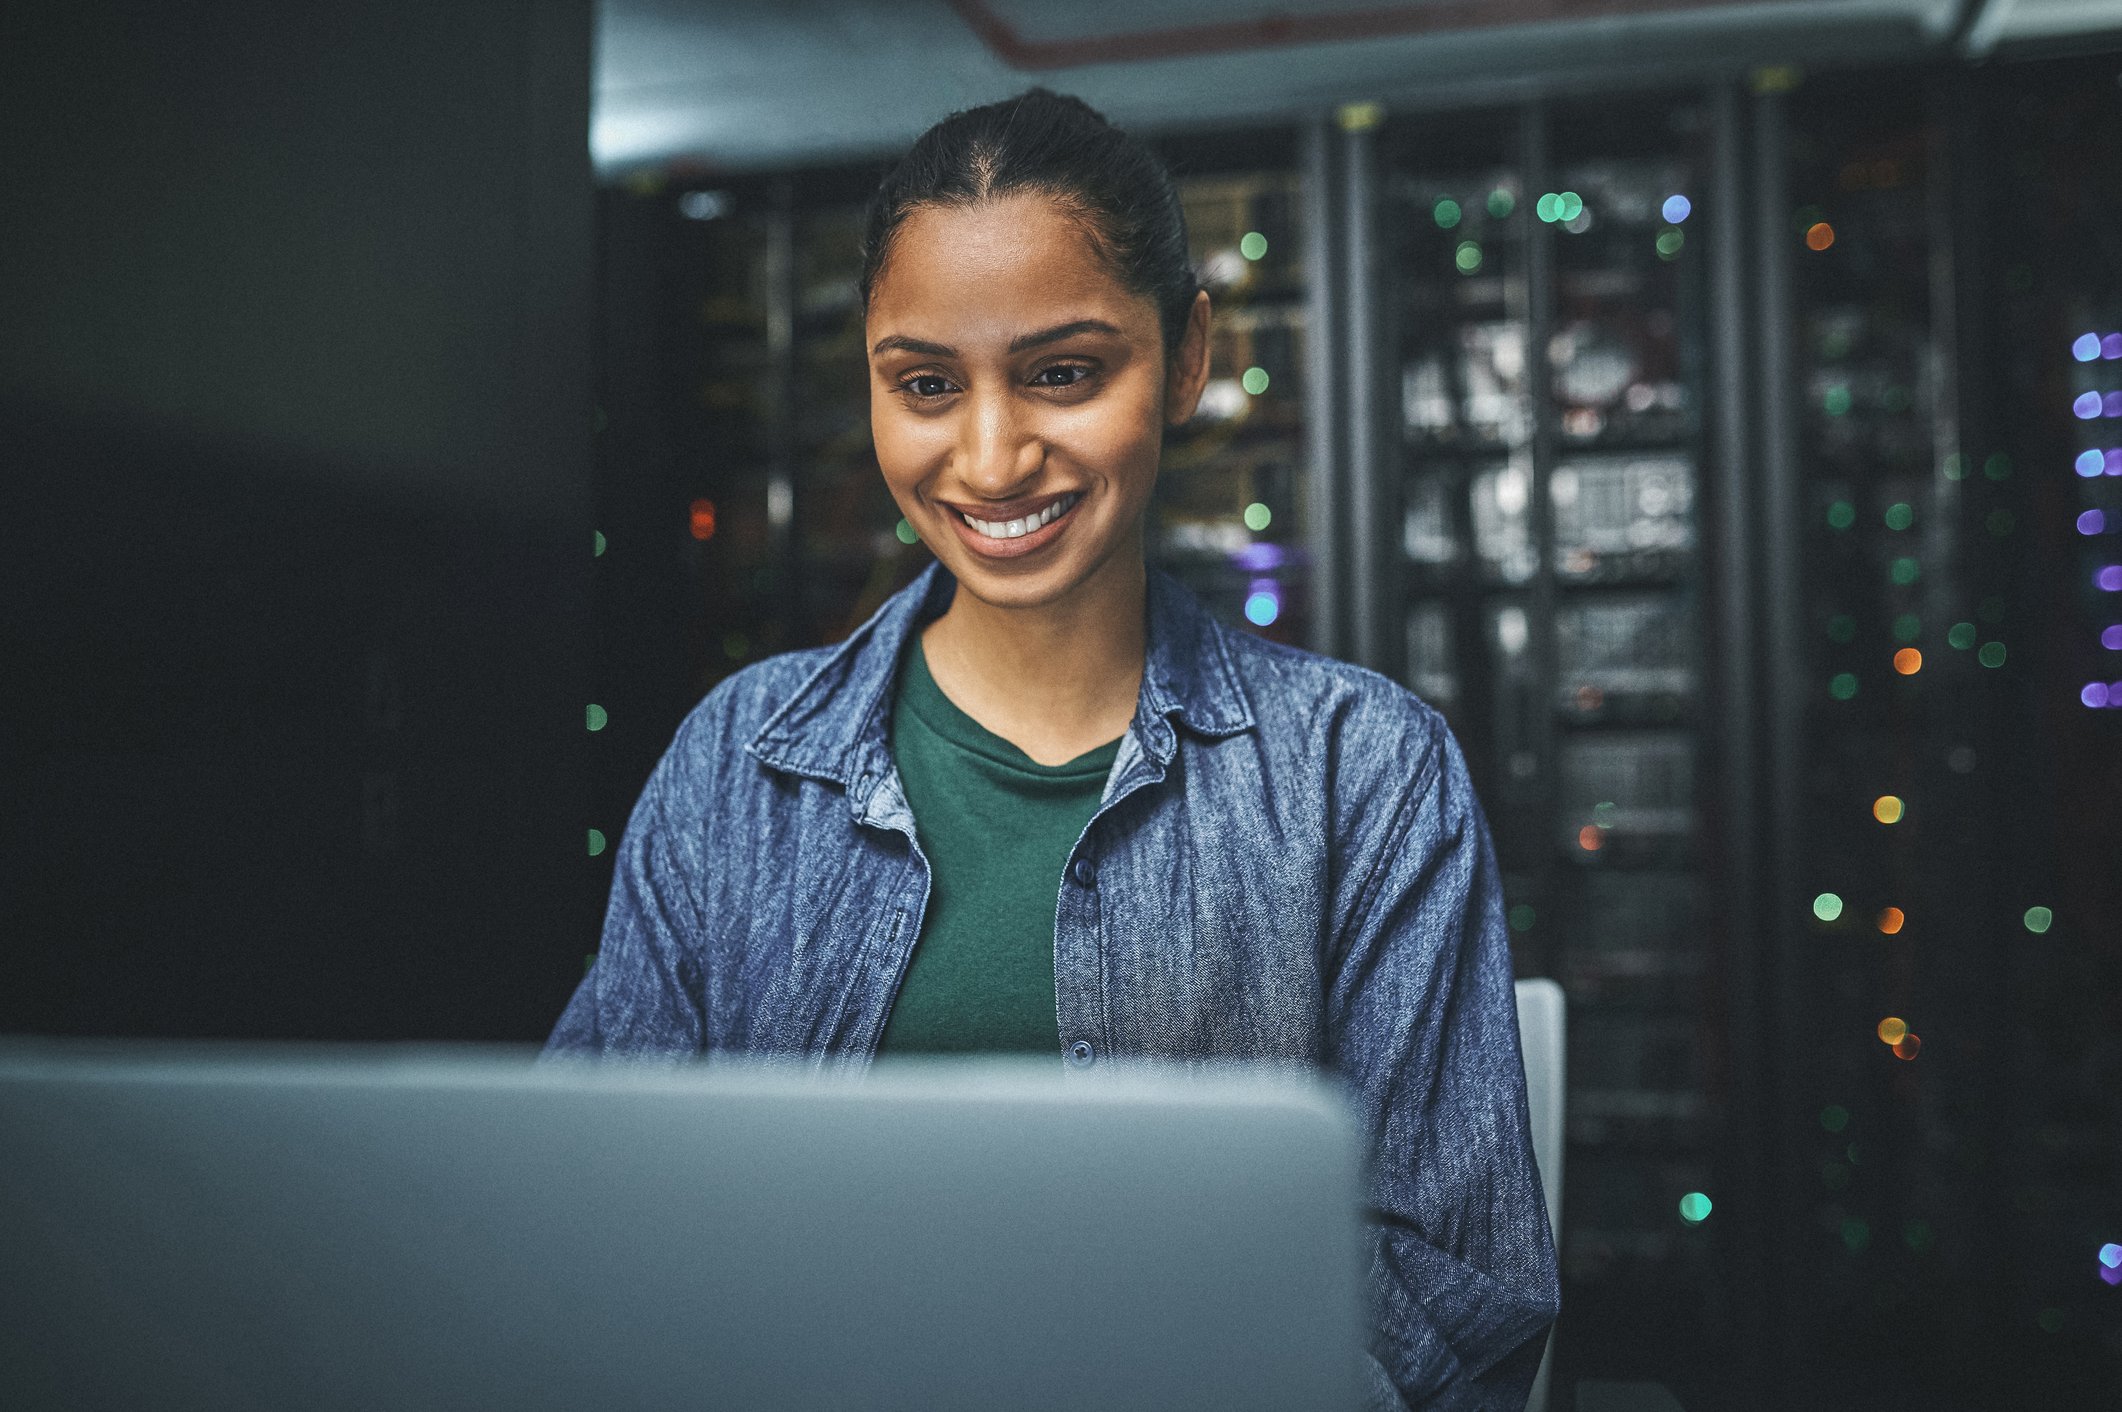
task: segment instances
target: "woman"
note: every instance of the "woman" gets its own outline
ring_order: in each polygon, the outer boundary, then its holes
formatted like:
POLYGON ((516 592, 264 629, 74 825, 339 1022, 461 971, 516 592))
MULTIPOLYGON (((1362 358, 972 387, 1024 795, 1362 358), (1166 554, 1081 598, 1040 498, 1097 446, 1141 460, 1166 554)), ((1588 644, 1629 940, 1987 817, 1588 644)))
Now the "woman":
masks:
POLYGON ((553 1033, 550 1050, 614 1053, 795 1052, 840 1065, 919 1050, 1036 1050, 1082 1070, 1138 1058, 1303 1060, 1338 1073, 1370 1138, 1374 1405, 1522 1406, 1557 1301, 1554 1254, 1530 1147, 1505 933, 1492 849, 1457 746, 1435 712, 1384 677, 1222 627, 1173 579, 1146 570, 1142 529, 1165 429, 1190 417, 1207 378, 1210 302, 1191 274, 1179 202, 1155 157, 1078 101, 1040 91, 950 117, 922 137, 873 199, 863 279, 875 451, 898 506, 938 561, 842 644, 762 661, 717 686, 690 714, 646 786, 622 840, 601 952, 553 1033))

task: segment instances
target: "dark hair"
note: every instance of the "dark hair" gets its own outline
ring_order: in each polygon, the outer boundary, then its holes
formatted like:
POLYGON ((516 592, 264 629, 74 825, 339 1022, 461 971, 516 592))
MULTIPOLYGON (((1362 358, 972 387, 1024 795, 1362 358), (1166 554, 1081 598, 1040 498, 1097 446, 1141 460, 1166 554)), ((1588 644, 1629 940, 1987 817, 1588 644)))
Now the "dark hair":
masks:
POLYGON ((1158 309, 1167 357, 1175 352, 1199 287, 1190 264, 1184 214, 1165 167, 1146 145, 1116 127, 1081 100, 1035 87, 1017 97, 955 113, 927 130, 874 192, 867 213, 860 289, 865 310, 901 222, 914 211, 927 205, 971 205, 991 197, 1022 193, 1046 194, 1081 222, 1095 249, 1126 287, 1151 299, 1158 309))

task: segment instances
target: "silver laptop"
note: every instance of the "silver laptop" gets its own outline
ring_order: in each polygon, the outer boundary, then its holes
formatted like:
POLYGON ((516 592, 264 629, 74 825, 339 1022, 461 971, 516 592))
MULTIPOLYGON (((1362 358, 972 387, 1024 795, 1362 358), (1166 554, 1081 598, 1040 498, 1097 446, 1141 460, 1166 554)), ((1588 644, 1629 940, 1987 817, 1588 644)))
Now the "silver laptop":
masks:
POLYGON ((1299 1075, 1149 1072, 1064 1077, 1057 1062, 903 1061, 834 1080, 759 1065, 538 1064, 516 1050, 94 1045, 0 1042, 0 1403, 10 1408, 234 1408, 1211 1409, 1355 1407, 1362 1346, 1359 1143, 1333 1089, 1299 1075))

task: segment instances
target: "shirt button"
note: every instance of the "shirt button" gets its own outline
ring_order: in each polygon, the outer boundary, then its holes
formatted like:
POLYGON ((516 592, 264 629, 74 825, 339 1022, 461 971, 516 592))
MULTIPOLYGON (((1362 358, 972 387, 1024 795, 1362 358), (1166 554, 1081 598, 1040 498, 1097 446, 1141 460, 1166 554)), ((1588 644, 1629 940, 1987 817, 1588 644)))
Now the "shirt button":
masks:
POLYGON ((1093 1047, 1088 1041, 1079 1039, 1070 1046, 1068 1053, 1069 1062, 1076 1067, 1087 1067, 1093 1062, 1095 1055, 1093 1047))
POLYGON ((1093 888, 1096 876, 1096 870, 1089 858, 1079 858, 1072 864, 1071 875, 1076 884, 1085 889, 1093 888))

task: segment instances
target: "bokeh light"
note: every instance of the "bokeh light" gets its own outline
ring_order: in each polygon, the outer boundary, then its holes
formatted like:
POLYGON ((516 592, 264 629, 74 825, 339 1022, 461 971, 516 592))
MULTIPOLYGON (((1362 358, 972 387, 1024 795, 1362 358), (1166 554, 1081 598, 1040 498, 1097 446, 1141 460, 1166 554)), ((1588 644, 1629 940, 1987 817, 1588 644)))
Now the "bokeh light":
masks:
POLYGON ((1905 556, 1894 559, 1890 567, 1890 577, 1893 583, 1900 586, 1908 586, 1914 584, 1920 577, 1920 565, 1915 558, 1905 556))
POLYGON ((1855 673, 1843 672, 1831 677, 1829 684, 1829 693, 1832 698, 1839 701, 1848 701, 1857 694, 1859 683, 1855 673))
POLYGON ((903 544, 913 545, 919 537, 905 518, 901 518, 895 527, 894 534, 896 539, 903 544))
POLYGON ((1259 502, 1252 502, 1245 507, 1243 513, 1243 521, 1247 529, 1256 532, 1264 531, 1272 523, 1272 513, 1268 506, 1259 502))
POLYGON ((1889 1016, 1879 1021, 1875 1031, 1879 1040, 1884 1044, 1892 1045, 1900 1041, 1908 1032, 1908 1027, 1905 1021, 1898 1017, 1889 1016))
POLYGON ((2106 518, 2103 510, 2095 508, 2080 513, 2076 523, 2079 533, 2090 536, 2104 533, 2106 528, 2106 518))
POLYGON ((1956 649, 1965 650, 1974 646, 1977 630, 1973 623, 1964 621, 1954 624, 1948 631, 1947 638, 1950 645, 1956 649))
POLYGON ((1685 243, 1685 233, 1675 227, 1662 232, 1656 237, 1655 248, 1660 256, 1669 260, 1677 257, 1685 243))
POLYGON ((1520 933, 1529 932, 1536 924, 1537 916, 1534 908, 1528 904, 1520 903, 1509 908, 1508 919, 1511 929, 1520 933))
POLYGON ((1258 231, 1251 231, 1242 236, 1239 245, 1239 250, 1242 257, 1249 261, 1258 261, 1264 257, 1269 247, 1266 237, 1258 231))
POLYGON ((2081 690, 2081 703, 2090 708, 2104 708, 2111 704, 2112 699, 2108 683, 2095 681, 2087 683, 2081 690))
POLYGON ((1246 392, 1254 396, 1263 395, 1270 385, 1270 375, 1262 368, 1254 366, 1246 369, 1241 378, 1241 384, 1246 392))
POLYGON ((1462 274, 1472 274, 1480 269, 1483 257, 1480 245, 1473 241, 1465 241, 1458 246, 1454 256, 1456 266, 1462 274))
POLYGON ((2090 362, 2099 357, 2101 340, 2096 333, 2088 332, 2079 336, 2072 342, 2072 356, 2079 362, 2090 362))
POLYGON ((1584 852, 1597 852, 1604 846, 1603 832, 1596 824, 1588 824, 1581 827, 1578 833, 1578 845, 1584 852))
POLYGON ((1436 225, 1444 230, 1456 227, 1462 219, 1462 209, 1457 201, 1446 196, 1435 203, 1432 213, 1436 225))
POLYGON ((1847 530, 1854 525, 1856 518, 1855 506, 1847 501, 1838 500, 1830 504, 1827 511, 1827 520, 1830 527, 1837 530, 1847 530))
POLYGON ((2078 475, 2085 478, 2097 477, 2102 474, 2104 467, 2104 457, 2099 449, 2088 449, 2080 452, 2075 461, 2075 468, 2078 475))
POLYGON ((1274 623, 1279 616, 1281 604, 1278 595, 1270 589, 1256 588, 1245 600, 1244 613, 1247 620, 1257 626, 1265 627, 1274 623))
POLYGON ((2053 924, 2054 917, 2051 908, 2037 905, 2028 909, 2024 914, 2023 921, 2025 928, 2031 933, 2038 935, 2047 933, 2053 924))
POLYGON ((1667 197, 1661 207, 1661 214, 1666 221, 1676 225, 1685 221, 1692 212, 1691 201, 1683 194, 1674 194, 1667 197))
POLYGON ((2122 564, 2103 566, 2094 576, 2095 586, 2101 590, 2111 592, 2122 591, 2122 564))
POLYGON ((1584 212, 1585 204, 1581 196, 1573 191, 1563 191, 1557 195, 1556 220, 1566 223, 1573 221, 1584 212))
POLYGON ((1904 1060, 1912 1060, 1917 1057, 1922 1045, 1921 1037, 1911 1032, 1901 1037, 1891 1048, 1897 1058, 1904 1060))
POLYGON ((1921 637, 1922 629, 1921 619, 1915 613, 1904 613, 1895 618, 1892 628, 1893 635, 1898 641, 1912 643, 1921 637))
POLYGON ((595 531, 593 541, 593 557, 600 557, 605 553, 607 546, 606 536, 600 531, 595 531))
POLYGON ((1811 250, 1817 252, 1825 251, 1833 245, 1836 237, 1833 227, 1824 220, 1813 224, 1806 230, 1804 238, 1806 246, 1811 250))
POLYGON ((1901 531, 1909 528, 1914 518, 1912 506, 1904 502, 1897 502, 1887 508, 1884 518, 1887 526, 1890 530, 1901 531))
POLYGON ((1878 931, 1885 935, 1898 935, 1905 925, 1906 917, 1901 908, 1889 906, 1881 910, 1876 921, 1878 931))
POLYGON ((2108 1243, 2099 1248, 2098 1257, 2101 1264, 2110 1269, 2122 1269, 2122 1244, 2108 1243))
POLYGON ((1708 1218, 1713 1209, 1713 1203, 1707 1195, 1699 1191, 1693 1191, 1683 1195, 1678 1204, 1679 1213, 1683 1221, 1690 1225, 1698 1225, 1708 1218))
POLYGON ((608 712, 600 705, 592 703, 586 707, 586 721, 587 729, 591 732, 601 731, 608 722, 608 712))
POLYGON ((1917 649, 1911 647, 1899 649, 1894 655, 1893 660, 1894 670, 1901 675, 1910 676, 1920 671, 1922 666, 1922 653, 1917 649))
POLYGON ((2100 639, 2102 646, 2110 650, 2122 651, 2122 624, 2113 624, 2102 630, 2100 639))
POLYGON ((2007 658, 2007 650, 2004 644, 1998 641, 1992 641, 1982 645, 1977 654, 1979 662, 1985 667, 1992 668, 2002 667, 2007 658))
POLYGON ((1842 914, 1844 903, 1836 893, 1824 892, 1816 896, 1812 904, 1814 915, 1821 921, 1832 922, 1838 919, 1842 914))
POLYGON ((1508 217, 1515 208, 1515 195, 1506 189, 1499 188, 1489 193, 1486 202, 1486 208, 1490 216, 1500 220, 1508 217))
POLYGON ((694 499, 689 508, 689 528, 692 539, 703 542, 712 538, 716 529, 716 507, 711 499, 694 499))
POLYGON ((1904 812, 1904 801, 1895 795, 1883 795, 1875 799, 1872 808, 1873 817, 1880 823, 1890 825, 1900 821, 1904 812))
POLYGON ((605 835, 599 829, 591 828, 587 832, 587 847, 588 855, 593 857, 601 855, 606 849, 607 843, 605 835))
POLYGON ((1847 1128, 1851 1116, 1847 1108, 1838 1104, 1829 1104, 1821 1110, 1819 1120, 1823 1129, 1832 1134, 1839 1134, 1847 1128))
POLYGON ((2088 391, 2077 396, 2074 400, 2072 408, 2074 415, 2081 420, 2093 420, 2101 415, 2101 396, 2096 392, 2088 391))

